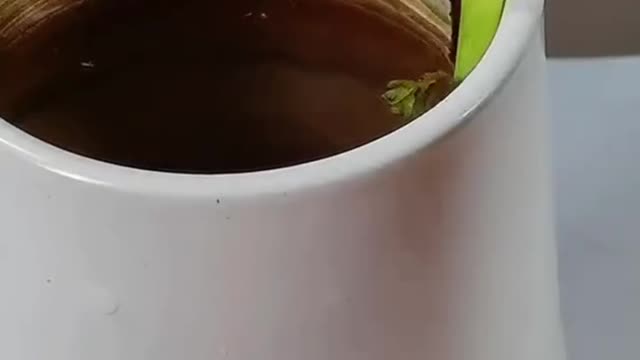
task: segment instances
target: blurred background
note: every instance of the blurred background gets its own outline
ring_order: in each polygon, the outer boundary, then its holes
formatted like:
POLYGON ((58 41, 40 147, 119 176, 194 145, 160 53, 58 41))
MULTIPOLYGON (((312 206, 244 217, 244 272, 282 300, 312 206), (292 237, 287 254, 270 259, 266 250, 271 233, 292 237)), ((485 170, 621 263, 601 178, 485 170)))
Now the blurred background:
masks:
POLYGON ((640 116, 638 112, 640 95, 640 0, 547 0, 546 20, 549 62, 549 87, 553 124, 554 158, 562 303, 570 360, 640 360, 640 116))
POLYGON ((548 51, 550 56, 569 57, 615 55, 622 55, 640 53, 640 0, 547 0, 547 17, 548 51))

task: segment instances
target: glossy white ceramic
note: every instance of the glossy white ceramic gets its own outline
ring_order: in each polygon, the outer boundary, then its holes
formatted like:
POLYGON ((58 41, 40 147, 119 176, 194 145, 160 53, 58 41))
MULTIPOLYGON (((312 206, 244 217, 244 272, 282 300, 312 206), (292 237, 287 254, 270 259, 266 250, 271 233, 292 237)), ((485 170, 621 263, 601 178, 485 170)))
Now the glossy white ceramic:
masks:
POLYGON ((564 360, 564 353, 558 309, 555 247, 550 196, 542 0, 510 0, 496 41, 481 65, 449 98, 424 117, 385 138, 339 156, 291 168, 248 174, 220 176, 171 175, 119 167, 76 156, 42 143, 0 120, 0 359, 15 360, 455 360, 564 360))

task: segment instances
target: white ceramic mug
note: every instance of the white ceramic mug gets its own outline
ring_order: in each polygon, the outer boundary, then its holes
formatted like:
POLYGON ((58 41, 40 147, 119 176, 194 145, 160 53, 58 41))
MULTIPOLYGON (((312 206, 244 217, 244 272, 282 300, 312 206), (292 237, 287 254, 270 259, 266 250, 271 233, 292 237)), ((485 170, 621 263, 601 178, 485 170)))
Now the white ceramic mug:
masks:
POLYGON ((564 356, 557 300, 556 257, 550 196, 544 53, 542 26, 542 0, 509 0, 497 39, 480 66, 449 98, 419 120, 375 142, 336 157, 286 169, 228 176, 191 176, 142 171, 102 163, 62 151, 33 138, 4 122, 0 122, 0 359, 15 360, 485 360, 562 360, 564 356))

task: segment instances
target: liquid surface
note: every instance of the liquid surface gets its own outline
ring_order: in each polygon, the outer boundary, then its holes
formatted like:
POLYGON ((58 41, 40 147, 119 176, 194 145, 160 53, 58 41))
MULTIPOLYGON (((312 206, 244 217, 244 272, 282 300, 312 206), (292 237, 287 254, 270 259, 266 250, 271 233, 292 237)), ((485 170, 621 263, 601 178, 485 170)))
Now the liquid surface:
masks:
POLYGON ((328 1, 275 0, 269 1, 156 1, 103 1, 62 14, 67 18, 42 36, 34 37, 32 43, 0 54, 0 116, 39 138, 70 151, 100 160, 145 169, 192 173, 226 173, 276 168, 323 158, 365 144, 403 125, 403 121, 390 113, 381 96, 389 79, 414 78, 429 70, 429 52, 417 38, 359 9, 328 1))

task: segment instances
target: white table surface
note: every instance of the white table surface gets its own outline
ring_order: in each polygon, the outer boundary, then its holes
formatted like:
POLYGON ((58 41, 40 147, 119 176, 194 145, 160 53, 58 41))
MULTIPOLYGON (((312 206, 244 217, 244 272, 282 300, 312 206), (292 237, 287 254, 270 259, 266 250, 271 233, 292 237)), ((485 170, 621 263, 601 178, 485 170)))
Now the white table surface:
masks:
POLYGON ((554 126, 556 196, 558 207, 558 223, 562 303, 570 360, 640 360, 640 57, 584 60, 550 60, 549 65, 550 88, 554 126))

